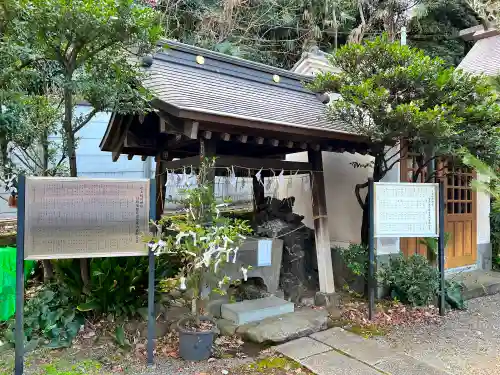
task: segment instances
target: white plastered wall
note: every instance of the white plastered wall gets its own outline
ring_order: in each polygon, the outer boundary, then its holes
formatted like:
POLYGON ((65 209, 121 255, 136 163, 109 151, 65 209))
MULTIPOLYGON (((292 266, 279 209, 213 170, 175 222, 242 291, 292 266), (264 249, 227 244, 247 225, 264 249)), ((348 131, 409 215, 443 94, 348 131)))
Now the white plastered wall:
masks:
MULTIPOLYGON (((490 238, 490 195, 486 193, 482 192, 477 192, 477 240, 478 246, 482 244, 490 244, 491 239, 490 238)), ((478 174, 478 179, 487 182, 488 180, 482 177, 478 174)))

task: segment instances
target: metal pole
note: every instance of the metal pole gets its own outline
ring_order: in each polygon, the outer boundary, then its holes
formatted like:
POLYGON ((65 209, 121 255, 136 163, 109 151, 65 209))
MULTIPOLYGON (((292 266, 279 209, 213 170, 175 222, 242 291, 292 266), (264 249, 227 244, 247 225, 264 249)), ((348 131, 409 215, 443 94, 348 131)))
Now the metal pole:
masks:
POLYGON ((24 323, 23 319, 24 299, 24 240, 25 204, 25 175, 18 176, 18 195, 17 204, 18 208, 17 219, 17 239, 16 243, 17 247, 16 256, 16 299, 15 322, 15 375, 23 375, 24 341, 24 323))
POLYGON ((369 304, 369 320, 372 320, 374 314, 375 298, 375 282, 374 265, 375 261, 374 248, 374 181, 370 177, 368 189, 369 211, 369 270, 368 268, 369 276, 368 282, 369 304))
POLYGON ((439 307, 439 311, 441 316, 445 316, 445 249, 445 193, 445 189, 444 182, 441 180, 439 183, 439 209, 438 213, 439 217, 439 228, 438 251, 438 262, 440 277, 440 284, 439 307))
MULTIPOLYGON (((147 345, 148 353, 148 357, 147 361, 149 366, 153 365, 154 360, 153 358, 154 344, 156 320, 155 313, 155 255, 153 251, 149 250, 148 254, 149 264, 148 287, 148 341, 147 345)), ((150 220, 156 220, 156 183, 155 179, 150 179, 150 220)))

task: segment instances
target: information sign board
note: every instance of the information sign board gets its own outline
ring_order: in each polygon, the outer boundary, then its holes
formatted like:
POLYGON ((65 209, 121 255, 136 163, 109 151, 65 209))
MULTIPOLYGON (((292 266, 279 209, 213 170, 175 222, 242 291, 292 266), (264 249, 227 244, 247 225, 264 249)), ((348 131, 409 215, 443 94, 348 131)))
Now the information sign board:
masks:
POLYGON ((150 180, 91 179, 85 178, 66 178, 26 177, 25 194, 25 234, 24 249, 25 259, 53 259, 148 255, 148 249, 141 237, 144 233, 148 233, 150 202, 150 180))
POLYGON ((379 182, 374 184, 374 237, 439 237, 438 214, 438 204, 439 184, 435 183, 389 183, 379 182))

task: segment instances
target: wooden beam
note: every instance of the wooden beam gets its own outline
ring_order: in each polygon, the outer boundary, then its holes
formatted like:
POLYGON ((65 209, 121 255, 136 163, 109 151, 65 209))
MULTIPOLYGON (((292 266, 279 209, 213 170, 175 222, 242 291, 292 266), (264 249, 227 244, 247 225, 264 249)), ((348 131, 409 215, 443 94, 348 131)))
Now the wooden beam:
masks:
POLYGON ((123 124, 122 127, 123 127, 122 131, 114 143, 112 153, 112 161, 115 162, 117 161, 123 149, 128 130, 130 127, 134 117, 133 115, 128 115, 126 119, 122 120, 121 124, 123 124))
POLYGON ((174 137, 167 140, 167 148, 175 145, 179 143, 181 140, 183 136, 182 134, 175 134, 174 137))
POLYGON ((216 160, 216 166, 221 167, 242 166, 240 167, 248 168, 253 170, 266 169, 282 170, 289 171, 289 173, 295 173, 297 170, 306 172, 312 169, 311 163, 306 162, 285 161, 277 159, 264 159, 248 157, 230 156, 219 155, 216 160))
POLYGON ((157 142, 156 138, 147 137, 139 137, 129 130, 129 131, 126 132, 126 136, 124 142, 124 147, 127 148, 143 148, 154 149, 156 148, 157 142))
POLYGON ((160 114, 159 117, 159 132, 165 134, 180 134, 184 133, 184 128, 183 124, 179 123, 180 122, 174 120, 172 117, 165 114, 160 114))
POLYGON ((222 133, 220 137, 221 137, 221 139, 225 141, 229 141, 231 137, 232 136, 228 133, 222 133))
POLYGON ((241 143, 247 143, 248 136, 246 135, 240 135, 238 138, 241 143))
POLYGON ((257 137, 256 139, 256 143, 260 145, 262 145, 264 142, 264 138, 262 137, 257 137))
POLYGON ((323 171, 322 151, 316 151, 308 150, 308 157, 313 169, 310 179, 313 205, 312 210, 315 233, 315 240, 320 288, 320 292, 326 294, 331 294, 335 292, 333 269, 331 253, 331 247, 326 202, 325 185, 323 171))
POLYGON ((187 120, 184 123, 184 135, 188 137, 190 139, 196 139, 198 138, 198 134, 199 122, 195 121, 187 120))
POLYGON ((193 157, 189 157, 177 160, 173 160, 165 162, 165 169, 180 169, 184 167, 199 167, 200 163, 200 157, 198 156, 191 156, 193 157))
MULTIPOLYGON (((285 161, 276 159, 265 159, 246 157, 228 156, 218 155, 216 161, 216 166, 221 167, 241 166, 242 167, 254 170, 266 169, 283 170, 288 171, 289 175, 298 171, 308 172, 312 170, 312 165, 308 162, 285 161)), ((193 156, 181 159, 169 161, 165 163, 166 168, 171 169, 180 169, 184 167, 199 167, 200 163, 200 156, 193 156)), ((215 155, 214 151, 209 153, 215 155)), ((205 156, 210 155, 205 152, 205 156)))
POLYGON ((128 154, 128 160, 132 160, 134 156, 134 154, 128 154))

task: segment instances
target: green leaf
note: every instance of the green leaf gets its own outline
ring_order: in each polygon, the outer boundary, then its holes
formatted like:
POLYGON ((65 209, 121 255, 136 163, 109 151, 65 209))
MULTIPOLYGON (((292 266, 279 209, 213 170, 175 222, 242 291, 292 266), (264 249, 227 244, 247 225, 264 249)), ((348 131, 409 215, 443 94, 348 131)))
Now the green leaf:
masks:
POLYGON ((40 342, 40 340, 38 339, 33 339, 31 340, 30 340, 24 344, 24 348, 25 352, 30 352, 36 349, 38 346, 40 342))
POLYGON ((72 309, 68 309, 70 310, 66 310, 66 312, 61 317, 63 325, 66 325, 73 321, 75 317, 75 311, 72 309))
POLYGON ((66 325, 66 329, 68 336, 68 337, 73 338, 77 335, 80 329, 81 325, 81 323, 76 321, 75 322, 71 322, 66 325))
POLYGON ((123 348, 129 346, 128 340, 126 339, 124 330, 123 326, 118 326, 117 328, 116 326, 115 337, 116 341, 119 346, 123 348))
POLYGON ((143 320, 147 321, 148 319, 148 308, 146 307, 142 307, 138 309, 137 308, 137 313, 141 316, 143 320))
POLYGON ((99 302, 94 300, 77 306, 77 308, 79 311, 86 312, 95 310, 99 310, 101 307, 102 306, 98 303, 99 302))

